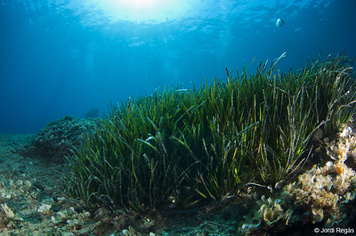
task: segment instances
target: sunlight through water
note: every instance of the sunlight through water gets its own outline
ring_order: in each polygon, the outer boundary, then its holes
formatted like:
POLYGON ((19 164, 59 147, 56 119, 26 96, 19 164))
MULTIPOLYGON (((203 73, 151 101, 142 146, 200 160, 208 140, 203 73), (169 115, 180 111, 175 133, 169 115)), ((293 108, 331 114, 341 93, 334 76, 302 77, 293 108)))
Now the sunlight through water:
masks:
MULTIPOLYGON (((230 22, 230 18, 242 17, 246 16, 251 20, 255 19, 259 20, 260 16, 265 14, 270 9, 279 6, 278 14, 284 12, 286 8, 300 9, 312 4, 316 7, 326 0, 317 0, 313 1, 307 0, 241 0, 238 1, 234 0, 0 0, 0 6, 4 7, 8 6, 15 10, 21 3, 26 11, 36 11, 43 10, 47 11, 53 9, 58 13, 61 12, 69 15, 78 16, 81 24, 86 26, 114 24, 120 22, 128 22, 148 24, 159 24, 165 22, 173 22, 177 23, 184 22, 191 22, 195 23, 205 21, 211 19, 222 21, 230 22), (65 13, 61 10, 68 10, 65 13)), ((273 23, 279 18, 272 19, 273 23)))
MULTIPOLYGON (((86 11, 91 14, 91 17, 86 20, 103 20, 109 23, 114 23, 120 21, 129 21, 141 23, 143 22, 148 23, 158 23, 175 20, 183 18, 192 17, 196 15, 197 11, 201 11, 207 4, 202 0, 182 0, 178 1, 174 0, 80 0, 76 1, 71 1, 66 5, 69 9, 76 9, 77 13, 86 11)), ((92 23, 87 22, 88 24, 92 23)))
MULTIPOLYGON (((200 21, 210 19, 220 19, 234 16, 238 16, 243 12, 248 13, 247 9, 252 9, 253 15, 259 17, 260 13, 265 11, 278 5, 282 7, 293 7, 302 8, 311 4, 311 0, 266 0, 262 1, 252 0, 165 0, 61 0, 66 2, 65 7, 76 12, 75 13, 82 16, 86 16, 83 23, 86 25, 97 25, 103 23, 115 23, 121 21, 127 21, 139 23, 157 24, 168 21, 180 21, 189 20, 200 21)), ((317 0, 312 3, 316 5, 320 4, 324 0, 317 0)))

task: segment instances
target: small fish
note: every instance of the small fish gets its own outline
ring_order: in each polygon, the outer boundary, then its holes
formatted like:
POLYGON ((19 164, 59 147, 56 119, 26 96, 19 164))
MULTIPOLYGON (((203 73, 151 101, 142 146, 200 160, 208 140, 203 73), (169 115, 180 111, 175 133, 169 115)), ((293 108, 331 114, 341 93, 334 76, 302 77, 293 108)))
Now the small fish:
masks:
POLYGON ((282 18, 278 18, 280 19, 277 19, 276 24, 275 24, 277 28, 281 28, 285 23, 285 22, 282 18))
POLYGON ((175 90, 175 92, 185 92, 189 90, 187 89, 179 89, 175 90))
POLYGON ((225 68, 226 70, 227 77, 229 77, 229 75, 228 68, 225 68))

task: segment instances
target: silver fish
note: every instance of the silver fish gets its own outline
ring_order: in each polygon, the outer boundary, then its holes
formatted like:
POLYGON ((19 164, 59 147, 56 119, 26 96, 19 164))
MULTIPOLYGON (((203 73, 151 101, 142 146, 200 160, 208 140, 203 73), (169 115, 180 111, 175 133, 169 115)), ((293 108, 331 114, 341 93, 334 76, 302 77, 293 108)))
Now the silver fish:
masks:
POLYGON ((275 26, 276 24, 276 27, 281 28, 285 23, 285 22, 282 18, 278 18, 280 19, 277 19, 275 26))

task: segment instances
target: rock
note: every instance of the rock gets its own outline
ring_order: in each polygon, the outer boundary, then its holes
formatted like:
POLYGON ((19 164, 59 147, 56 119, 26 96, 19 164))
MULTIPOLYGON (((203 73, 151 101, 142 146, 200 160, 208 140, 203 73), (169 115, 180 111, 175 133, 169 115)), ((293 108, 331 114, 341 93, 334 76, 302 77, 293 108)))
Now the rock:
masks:
POLYGON ((50 123, 39 132, 35 137, 29 146, 26 146, 18 152, 23 156, 36 157, 43 158, 52 162, 59 163, 63 162, 66 155, 70 154, 70 149, 79 146, 82 138, 85 137, 86 133, 94 129, 97 123, 98 119, 76 119, 71 116, 66 116, 62 118, 57 120, 50 123))

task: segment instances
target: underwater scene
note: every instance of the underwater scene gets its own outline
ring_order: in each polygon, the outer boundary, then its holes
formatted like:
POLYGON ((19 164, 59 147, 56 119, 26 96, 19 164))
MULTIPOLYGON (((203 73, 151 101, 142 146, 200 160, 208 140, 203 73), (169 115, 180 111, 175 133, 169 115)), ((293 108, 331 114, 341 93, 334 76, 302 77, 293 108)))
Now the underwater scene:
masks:
POLYGON ((353 65, 356 54, 356 1, 350 0, 83 0, 0 0, 0 235, 126 236, 209 235, 354 235, 356 226, 356 75, 353 65))

